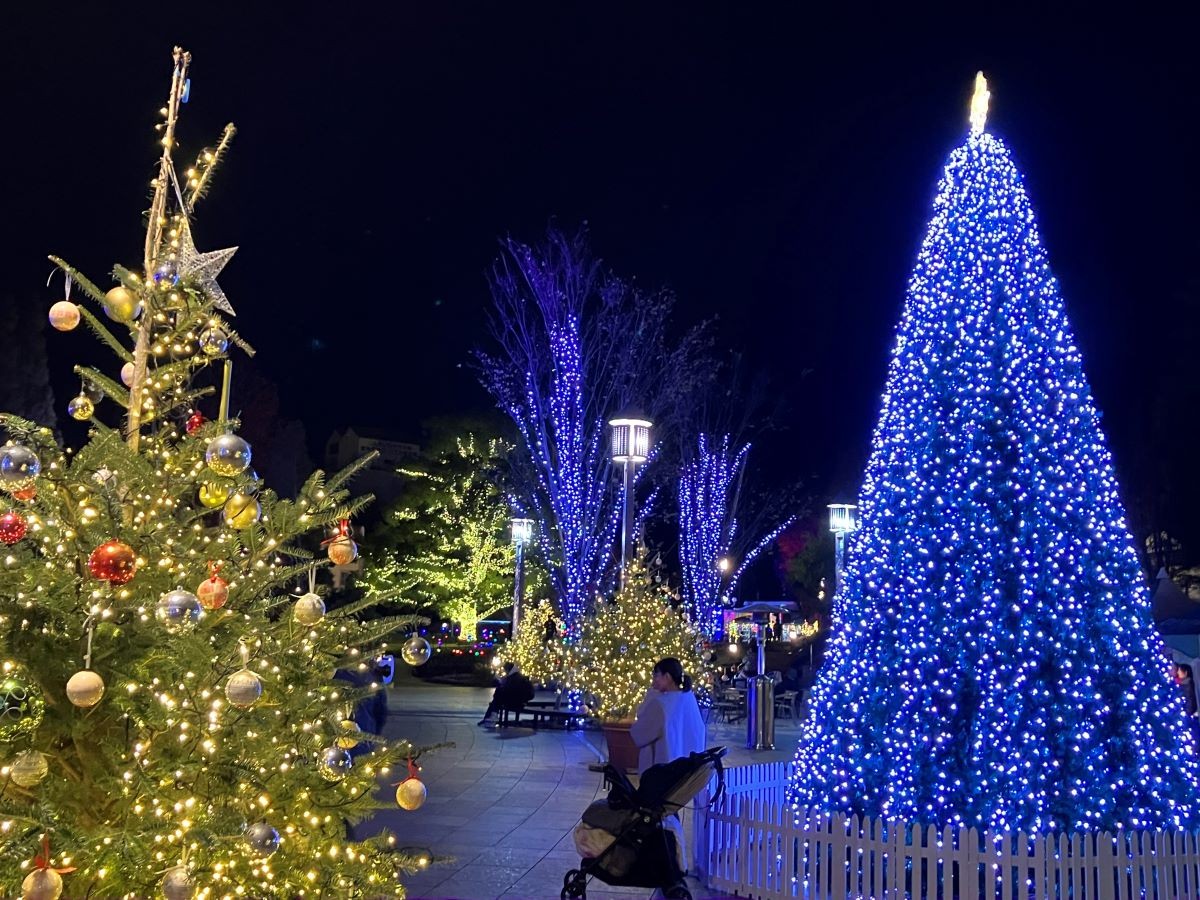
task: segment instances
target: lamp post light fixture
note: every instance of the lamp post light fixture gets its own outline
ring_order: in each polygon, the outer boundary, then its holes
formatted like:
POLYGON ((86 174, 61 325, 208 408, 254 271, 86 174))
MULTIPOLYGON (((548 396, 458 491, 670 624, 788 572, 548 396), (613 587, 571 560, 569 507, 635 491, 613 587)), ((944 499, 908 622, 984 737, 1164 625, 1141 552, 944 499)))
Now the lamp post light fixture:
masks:
POLYGON ((858 529, 858 519, 857 506, 853 504, 829 504, 830 530, 835 535, 835 597, 839 594, 843 571, 845 536, 858 529))
POLYGON ((628 410, 609 421, 611 429, 611 460, 623 464, 623 510, 622 519, 620 585, 624 589, 627 564, 633 541, 633 505, 632 496, 633 473, 637 465, 647 460, 650 449, 650 430, 653 423, 643 414, 634 410, 628 410))
POLYGON ((534 520, 527 518, 515 518, 510 519, 511 537, 515 552, 515 577, 512 622, 512 631, 510 638, 515 639, 517 628, 519 623, 520 609, 524 588, 524 559, 526 547, 532 542, 534 525, 534 520))

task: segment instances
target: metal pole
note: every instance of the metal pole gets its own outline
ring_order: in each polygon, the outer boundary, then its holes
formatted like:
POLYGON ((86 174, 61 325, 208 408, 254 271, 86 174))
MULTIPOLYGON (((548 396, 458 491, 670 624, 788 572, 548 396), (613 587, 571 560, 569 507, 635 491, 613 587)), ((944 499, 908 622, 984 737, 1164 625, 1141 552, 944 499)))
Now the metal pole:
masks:
POLYGON ((845 537, 845 532, 839 530, 835 534, 835 596, 839 595, 842 575, 845 537))
POLYGON ((626 582, 626 570, 632 537, 631 472, 631 462, 627 459, 624 463, 623 484, 623 501, 622 546, 620 581, 620 588, 624 589, 626 582))
POLYGON ((520 606, 523 597, 524 577, 524 541, 517 541, 515 549, 515 578, 511 637, 515 638, 519 622, 520 606))

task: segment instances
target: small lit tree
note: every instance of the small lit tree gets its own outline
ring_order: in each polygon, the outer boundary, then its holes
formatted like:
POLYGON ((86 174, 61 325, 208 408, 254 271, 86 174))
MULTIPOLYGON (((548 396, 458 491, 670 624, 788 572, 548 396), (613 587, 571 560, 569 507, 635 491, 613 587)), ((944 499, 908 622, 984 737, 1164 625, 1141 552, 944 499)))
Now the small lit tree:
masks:
POLYGON ((644 553, 627 566, 625 585, 612 602, 598 604, 595 613, 582 621, 577 642, 571 646, 572 657, 569 669, 570 686, 593 696, 596 716, 605 721, 619 721, 631 718, 650 687, 653 666, 664 657, 677 657, 698 686, 707 676, 707 665, 701 656, 702 636, 672 604, 670 592, 650 574, 644 553))

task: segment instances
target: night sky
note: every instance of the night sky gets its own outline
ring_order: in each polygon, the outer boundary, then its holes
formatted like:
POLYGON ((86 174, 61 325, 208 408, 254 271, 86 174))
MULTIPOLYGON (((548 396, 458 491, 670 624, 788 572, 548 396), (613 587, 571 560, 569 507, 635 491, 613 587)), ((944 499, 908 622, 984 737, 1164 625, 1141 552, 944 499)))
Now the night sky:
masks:
MULTIPOLYGON (((1150 17, 1101 20, 1092 12, 1026 12, 1007 4, 958 4, 946 16, 918 15, 906 4, 886 18, 862 7, 837 20, 808 4, 402 4, 295 4, 251 13, 204 4, 111 11, 94 2, 7 14, 8 49, 0 61, 5 113, 4 178, 6 295, 60 296, 44 287, 53 251, 105 284, 111 263, 141 260, 141 216, 157 157, 153 127, 169 84, 173 43, 193 51, 192 92, 179 133, 184 163, 233 120, 240 135, 193 228, 199 248, 242 247, 221 279, 264 373, 279 383, 284 411, 304 421, 314 445, 340 424, 384 426, 417 439, 426 416, 488 406, 469 369, 469 351, 485 340, 486 273, 502 234, 535 241, 551 221, 571 230, 586 221, 595 251, 621 275, 677 292, 680 327, 714 316, 722 347, 768 373, 786 404, 785 425, 758 457, 764 479, 807 477, 818 502, 853 498, 867 453, 892 335, 943 161, 964 136, 974 71, 985 70, 993 90, 989 129, 1009 142, 1021 167, 1108 432, 1135 527, 1161 521, 1200 554, 1196 352, 1198 284, 1197 70, 1194 21, 1150 17)), ((52 365, 68 371, 90 338, 47 330, 52 365)))

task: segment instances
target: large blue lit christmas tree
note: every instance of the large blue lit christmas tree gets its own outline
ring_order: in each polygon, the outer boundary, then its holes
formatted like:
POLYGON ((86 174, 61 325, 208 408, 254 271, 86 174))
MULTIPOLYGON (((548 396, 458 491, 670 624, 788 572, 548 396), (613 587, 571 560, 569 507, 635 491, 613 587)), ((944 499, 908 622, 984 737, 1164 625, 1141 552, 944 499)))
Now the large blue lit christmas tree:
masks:
POLYGON ((825 666, 819 675, 797 753, 798 773, 790 794, 795 806, 1000 830, 1190 827, 1200 824, 1197 760, 1189 745, 1181 698, 1170 681, 1097 411, 1022 180, 1005 144, 984 130, 988 93, 979 76, 968 138, 949 158, 908 290, 860 499, 861 528, 851 537, 825 666))

